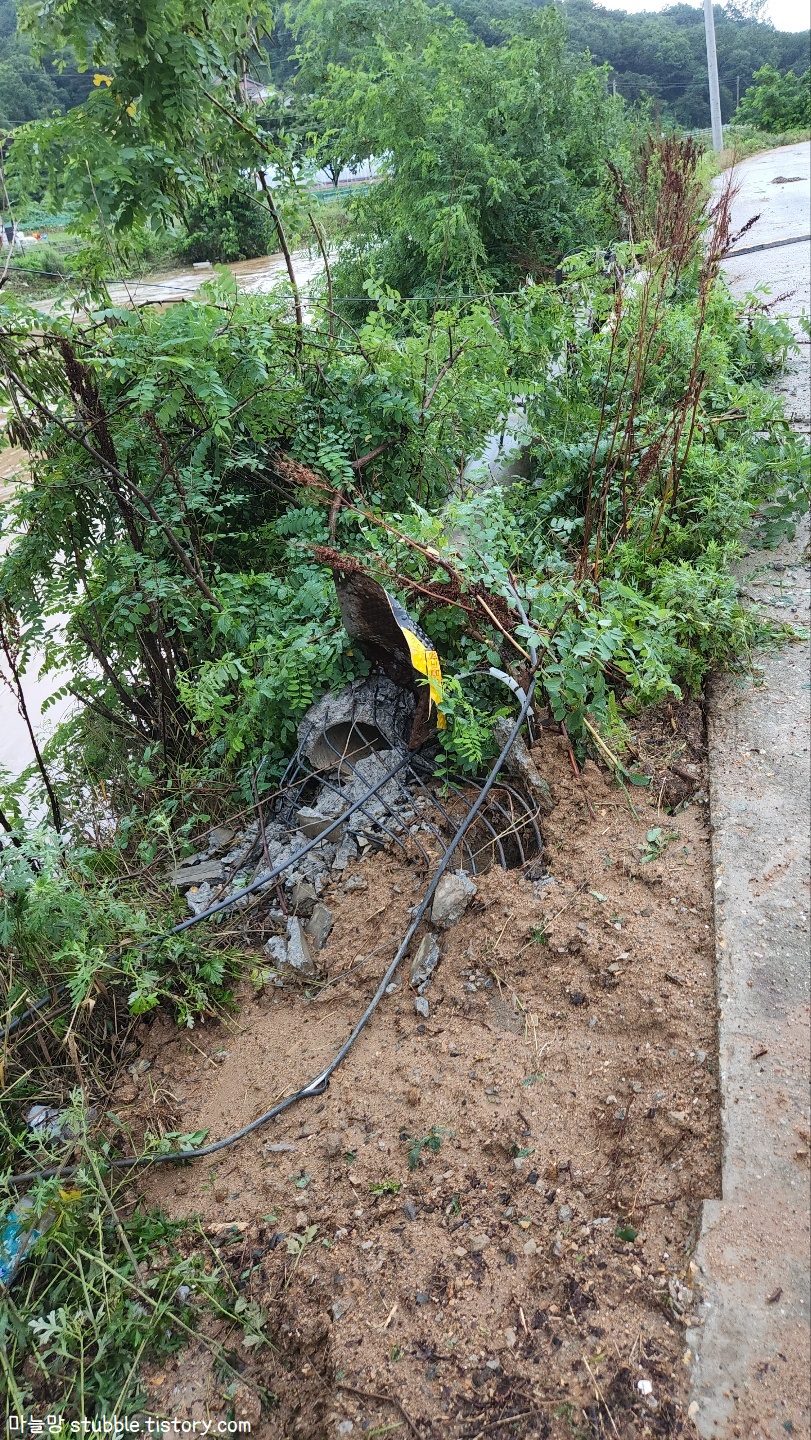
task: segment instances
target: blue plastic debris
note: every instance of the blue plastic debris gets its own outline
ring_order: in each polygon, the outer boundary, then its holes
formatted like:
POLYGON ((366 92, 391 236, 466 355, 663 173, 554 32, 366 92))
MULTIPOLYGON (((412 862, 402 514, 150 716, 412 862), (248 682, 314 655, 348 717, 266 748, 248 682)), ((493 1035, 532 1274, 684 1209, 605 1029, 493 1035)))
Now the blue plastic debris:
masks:
POLYGON ((5 1289, 9 1286, 26 1255, 33 1245, 52 1225, 55 1217, 52 1210, 46 1211, 42 1216, 38 1216, 31 1197, 25 1195, 5 1218, 0 1236, 0 1287, 5 1289))

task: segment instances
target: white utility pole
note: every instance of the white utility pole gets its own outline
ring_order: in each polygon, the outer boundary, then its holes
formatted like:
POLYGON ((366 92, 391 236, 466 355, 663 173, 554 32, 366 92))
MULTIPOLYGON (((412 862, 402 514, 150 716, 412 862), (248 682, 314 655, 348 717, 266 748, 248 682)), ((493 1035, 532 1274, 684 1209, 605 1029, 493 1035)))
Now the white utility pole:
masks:
POLYGON ((709 89, 712 141, 714 150, 719 153, 723 148, 723 138, 715 34, 713 0, 704 0, 704 10, 709 89))

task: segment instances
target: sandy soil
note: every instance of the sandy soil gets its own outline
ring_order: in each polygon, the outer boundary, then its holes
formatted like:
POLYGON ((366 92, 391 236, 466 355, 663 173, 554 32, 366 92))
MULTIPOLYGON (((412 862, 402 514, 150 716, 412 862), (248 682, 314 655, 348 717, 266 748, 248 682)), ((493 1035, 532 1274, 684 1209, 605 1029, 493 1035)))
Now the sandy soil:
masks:
MULTIPOLYGON (((444 936, 426 1021, 416 1014, 406 979, 381 1007, 323 1097, 304 1103, 212 1162, 152 1173, 140 1203, 159 1204, 172 1216, 200 1216, 200 1230, 186 1242, 219 1257, 245 1301, 260 1308, 270 1345, 245 1348, 238 1329, 209 1322, 243 1377, 231 1391, 202 1344, 146 1376, 155 1414, 196 1418, 236 1414, 269 1440, 346 1435, 617 1437, 676 1435, 682 1431, 687 1377, 683 1325, 691 1320, 690 1256, 700 1201, 717 1193, 719 1164, 709 850, 703 792, 672 816, 657 807, 664 782, 626 796, 591 762, 576 780, 562 740, 546 735, 535 753, 557 802, 545 829, 545 867, 486 875, 465 917, 444 936), (658 855, 646 836, 660 830, 658 855)), ((183 1034, 162 1018, 141 1030, 142 1055, 155 1063, 117 1097, 134 1122, 159 1114, 171 1128, 226 1134, 313 1075, 348 1032, 377 981, 425 881, 416 869, 380 855, 354 868, 367 888, 332 893, 335 926, 321 957, 327 985, 312 999, 300 989, 245 991, 238 1018, 183 1034)), ((641 755, 679 764, 693 793, 702 783, 700 710, 689 706, 659 712, 636 738, 641 755)))

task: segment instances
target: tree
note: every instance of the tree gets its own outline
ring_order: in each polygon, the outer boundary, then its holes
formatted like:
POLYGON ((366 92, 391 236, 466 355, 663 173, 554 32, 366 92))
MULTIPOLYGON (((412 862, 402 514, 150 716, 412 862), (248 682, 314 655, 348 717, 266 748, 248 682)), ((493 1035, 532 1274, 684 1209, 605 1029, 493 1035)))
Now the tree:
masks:
POLYGON ((59 88, 41 66, 33 60, 25 47, 13 42, 0 47, 0 130, 9 130, 46 114, 62 110, 63 104, 59 88))
POLYGON ((93 223, 99 211, 109 228, 125 228, 137 222, 162 222, 175 217, 224 168, 235 179, 241 168, 254 168, 262 154, 247 129, 239 129, 230 117, 247 109, 241 87, 252 66, 262 62, 259 40, 271 22, 266 7, 243 0, 216 0, 204 15, 188 0, 130 0, 125 18, 118 0, 84 0, 67 7, 55 0, 20 5, 20 26, 37 54, 72 47, 80 67, 93 73, 94 85, 85 103, 60 119, 28 127, 14 145, 16 165, 34 172, 44 170, 54 187, 74 198, 87 222, 93 223))
POLYGON ((262 133, 247 94, 247 80, 267 71, 262 41, 272 28, 272 15, 265 0, 216 0, 202 13, 194 0, 130 0, 125 15, 118 0, 79 0, 67 7, 59 0, 29 0, 20 11, 20 22, 37 53, 71 45, 82 69, 94 68, 94 89, 87 101, 64 117, 30 124, 17 137, 10 160, 20 186, 38 184, 44 170, 52 192, 78 206, 79 222, 91 233, 100 219, 105 233, 141 225, 165 225, 184 215, 196 199, 216 188, 232 194, 246 174, 254 176, 267 205, 287 266, 299 328, 302 323, 301 302, 275 192, 293 183, 290 155, 262 133))
POLYGON ((75 59, 68 50, 58 56, 44 55, 41 61, 32 55, 30 43, 17 35, 17 17, 15 0, 0 0, 0 129, 10 130, 31 120, 61 111, 86 99, 89 83, 85 76, 79 75, 75 59))
MULTIPOLYGON (((650 96, 666 116, 689 128, 709 123, 704 28, 701 7, 678 3, 659 13, 629 13, 619 9, 606 9, 590 0, 567 0, 559 7, 566 20, 568 49, 577 54, 587 51, 597 64, 609 64, 619 93, 632 103, 650 96)), ((753 74, 765 61, 783 73, 791 67, 797 72, 807 65, 809 33, 780 32, 763 19, 761 0, 733 0, 714 9, 724 120, 732 118, 737 92, 751 83, 753 74)), ((450 0, 451 8, 488 45, 503 44, 506 36, 521 30, 527 14, 547 0, 450 0)))
POLYGON ((297 32, 302 65, 299 83, 318 95, 313 104, 329 138, 333 131, 352 164, 376 156, 383 170, 380 180, 355 202, 355 215, 362 237, 337 279, 347 293, 358 295, 372 273, 403 294, 433 293, 439 283, 447 293, 512 287, 527 274, 549 271, 561 253, 598 235, 604 156, 622 129, 621 108, 606 93, 606 76, 589 64, 566 56, 562 18, 551 7, 531 16, 526 33, 489 48, 446 10, 410 0, 393 7, 373 0, 309 0, 297 11, 297 32))
POLYGON ((244 182, 227 195, 222 189, 200 196, 186 217, 187 238, 184 245, 185 255, 192 261, 230 262, 258 257, 267 253, 270 236, 269 216, 256 190, 244 182))
POLYGON ((726 13, 730 19, 737 21, 771 24, 767 14, 767 8, 768 0, 726 0, 724 7, 726 13))
POLYGON ((752 85, 744 94, 734 116, 735 123, 754 125, 763 130, 775 132, 808 126, 811 122, 811 71, 807 70, 803 76, 797 76, 790 70, 782 76, 772 65, 764 65, 755 73, 752 85))

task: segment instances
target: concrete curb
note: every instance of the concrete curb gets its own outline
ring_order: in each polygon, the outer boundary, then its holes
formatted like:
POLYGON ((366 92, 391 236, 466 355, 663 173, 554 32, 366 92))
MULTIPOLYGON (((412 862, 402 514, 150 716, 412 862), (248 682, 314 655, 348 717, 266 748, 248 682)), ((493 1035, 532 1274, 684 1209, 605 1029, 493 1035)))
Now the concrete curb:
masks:
MULTIPOLYGON (((811 1364, 811 1303, 808 1169, 810 1048, 809 1025, 809 646, 807 640, 757 658, 754 682, 718 676, 708 694, 709 755, 719 1022, 719 1073, 722 1114, 722 1199, 705 1202, 695 1259, 700 1300, 697 1326, 686 1335, 694 1356, 690 1415, 701 1437, 741 1436, 754 1440, 811 1434, 809 1375, 811 1364)), ((808 534, 806 525, 799 536, 774 551, 753 551, 741 567, 742 588, 774 614, 807 632, 809 616, 808 567, 802 551, 808 534)), ((730 284, 738 294, 775 280, 768 267, 787 262, 760 255, 735 262, 730 284)), ((808 415, 807 347, 781 387, 795 415, 808 415)), ((790 160, 808 169, 808 145, 774 152, 775 175, 790 160)), ((794 253, 794 284, 808 288, 808 258, 794 253)), ((755 157, 755 184, 765 187, 763 157, 755 157)), ((802 298, 787 295, 783 313, 801 308, 802 298)), ((747 204, 745 164, 738 173, 744 182, 738 204, 747 204)), ((757 193, 748 202, 752 209, 763 200, 757 193)), ((768 222, 758 230, 767 239, 768 222)))

